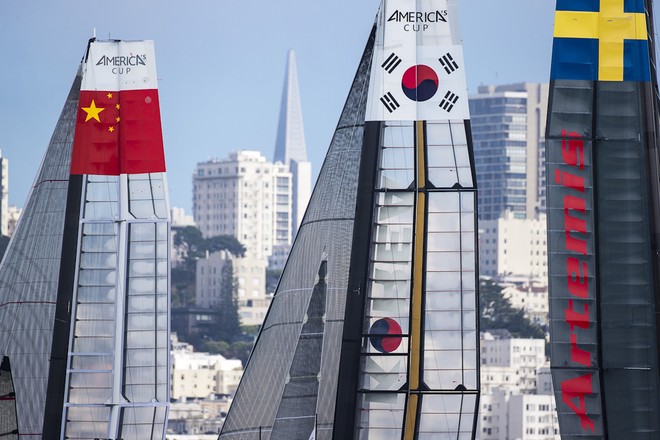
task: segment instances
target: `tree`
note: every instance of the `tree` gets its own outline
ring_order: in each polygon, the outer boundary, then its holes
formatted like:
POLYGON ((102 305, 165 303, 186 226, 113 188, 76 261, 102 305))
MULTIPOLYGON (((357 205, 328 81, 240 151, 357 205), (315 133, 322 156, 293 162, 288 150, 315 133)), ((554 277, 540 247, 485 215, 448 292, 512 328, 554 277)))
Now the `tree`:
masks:
POLYGON ((480 282, 480 307, 481 311, 480 322, 480 327, 481 331, 501 329, 507 329, 515 338, 530 338, 541 339, 545 338, 545 331, 538 325, 528 320, 524 314, 524 310, 514 308, 506 298, 502 294, 502 287, 491 280, 482 279, 480 282))
POLYGON ((244 366, 246 364, 254 344, 252 342, 238 341, 231 344, 231 345, 224 341, 216 341, 208 340, 201 343, 201 349, 212 354, 219 354, 229 359, 235 358, 241 360, 244 366))
POLYGON ((215 340, 230 342, 234 342, 241 335, 240 320, 238 315, 237 292, 237 287, 234 282, 233 271, 233 263, 228 259, 222 268, 222 285, 220 286, 222 299, 217 308, 217 322, 210 337, 215 340))
POLYGON ((205 251, 209 251, 211 253, 222 250, 226 250, 236 257, 244 257, 246 250, 245 248, 235 237, 226 235, 217 236, 211 237, 204 242, 205 251))
POLYGON ((172 278, 172 307, 186 307, 194 305, 195 301, 196 277, 196 263, 198 259, 205 257, 207 251, 211 253, 225 250, 237 257, 242 257, 245 253, 245 248, 234 236, 221 235, 205 239, 200 230, 192 226, 180 228, 175 228, 174 246, 184 251, 185 256, 181 264, 177 267, 172 268, 171 274, 172 278))
POLYGON ((177 247, 185 247, 187 251, 187 259, 194 259, 203 256, 205 251, 205 240, 200 230, 193 226, 187 226, 185 227, 175 229, 174 244, 177 247))

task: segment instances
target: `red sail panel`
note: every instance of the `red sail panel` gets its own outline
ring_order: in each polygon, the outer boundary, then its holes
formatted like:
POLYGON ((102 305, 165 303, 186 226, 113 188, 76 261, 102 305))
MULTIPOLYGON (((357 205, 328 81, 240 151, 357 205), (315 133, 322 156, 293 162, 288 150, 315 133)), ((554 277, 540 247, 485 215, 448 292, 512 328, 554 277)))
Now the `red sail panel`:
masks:
POLYGON ((166 170, 164 155, 158 93, 156 89, 107 91, 81 91, 74 140, 71 167, 71 174, 117 175, 162 172, 166 170))

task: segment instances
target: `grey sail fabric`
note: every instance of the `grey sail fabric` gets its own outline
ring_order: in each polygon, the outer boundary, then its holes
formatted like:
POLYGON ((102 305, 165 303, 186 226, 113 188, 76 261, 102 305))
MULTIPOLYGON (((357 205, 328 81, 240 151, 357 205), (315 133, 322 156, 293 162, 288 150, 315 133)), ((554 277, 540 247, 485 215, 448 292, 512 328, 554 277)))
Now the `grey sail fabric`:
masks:
MULTIPOLYGON (((659 182, 650 183, 649 167, 657 158, 648 157, 647 148, 657 151, 657 144, 644 138, 644 134, 656 131, 655 127, 646 125, 650 119, 645 117, 645 97, 653 94, 650 84, 623 82, 623 83, 597 83, 596 130, 594 166, 596 170, 597 242, 602 361, 607 433, 610 438, 647 438, 660 435, 660 371, 658 367, 658 354, 657 325, 655 313, 660 288, 654 280, 653 255, 657 255, 657 245, 651 239, 651 232, 659 226, 652 224, 651 190, 658 188, 659 182)), ((657 121, 657 114, 652 120, 657 121)))
POLYGON ((16 412, 16 405, 15 394, 10 363, 8 357, 4 357, 0 364, 0 438, 8 440, 18 440, 18 422, 16 412))
POLYGON ((296 350, 286 384, 271 436, 275 438, 295 438, 301 431, 304 438, 309 438, 316 430, 316 416, 315 411, 318 398, 319 377, 324 330, 324 318, 326 306, 327 286, 325 279, 327 275, 327 260, 322 260, 318 274, 319 280, 314 287, 296 350))
POLYGON ((318 400, 313 410, 316 417, 316 439, 330 439, 332 435, 339 370, 339 360, 346 300, 350 259, 356 203, 356 195, 362 148, 368 82, 373 46, 373 36, 367 45, 305 215, 281 278, 272 303, 221 433, 220 439, 263 440, 273 438, 302 439, 306 429, 301 423, 300 432, 288 433, 286 437, 271 437, 274 422, 278 412, 311 298, 320 260, 327 254, 327 298, 318 390, 318 400))
POLYGON ((41 439, 42 433, 53 331, 53 324, 57 293, 71 154, 81 77, 79 72, 70 91, 15 232, 0 266, 0 356, 9 357, 16 396, 16 410, 18 418, 18 429, 22 439, 35 440, 41 439))

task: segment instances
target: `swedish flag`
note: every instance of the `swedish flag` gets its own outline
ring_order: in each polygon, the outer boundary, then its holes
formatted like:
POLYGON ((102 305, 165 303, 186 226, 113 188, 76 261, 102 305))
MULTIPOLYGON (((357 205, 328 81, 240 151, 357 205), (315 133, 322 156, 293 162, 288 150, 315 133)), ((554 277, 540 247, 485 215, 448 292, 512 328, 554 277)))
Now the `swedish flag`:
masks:
POLYGON ((551 79, 616 81, 650 81, 649 45, 644 0, 557 0, 555 21, 551 79))

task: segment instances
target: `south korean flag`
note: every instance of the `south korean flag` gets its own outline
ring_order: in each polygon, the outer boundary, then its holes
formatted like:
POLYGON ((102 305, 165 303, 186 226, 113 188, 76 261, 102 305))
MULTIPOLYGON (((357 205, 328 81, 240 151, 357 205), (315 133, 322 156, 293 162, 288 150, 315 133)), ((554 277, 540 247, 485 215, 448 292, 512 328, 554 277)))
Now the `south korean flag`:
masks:
POLYGON ((375 51, 367 106, 366 121, 460 120, 469 119, 468 101, 462 45, 444 45, 442 46, 417 46, 416 51, 390 50, 386 47, 375 51))

